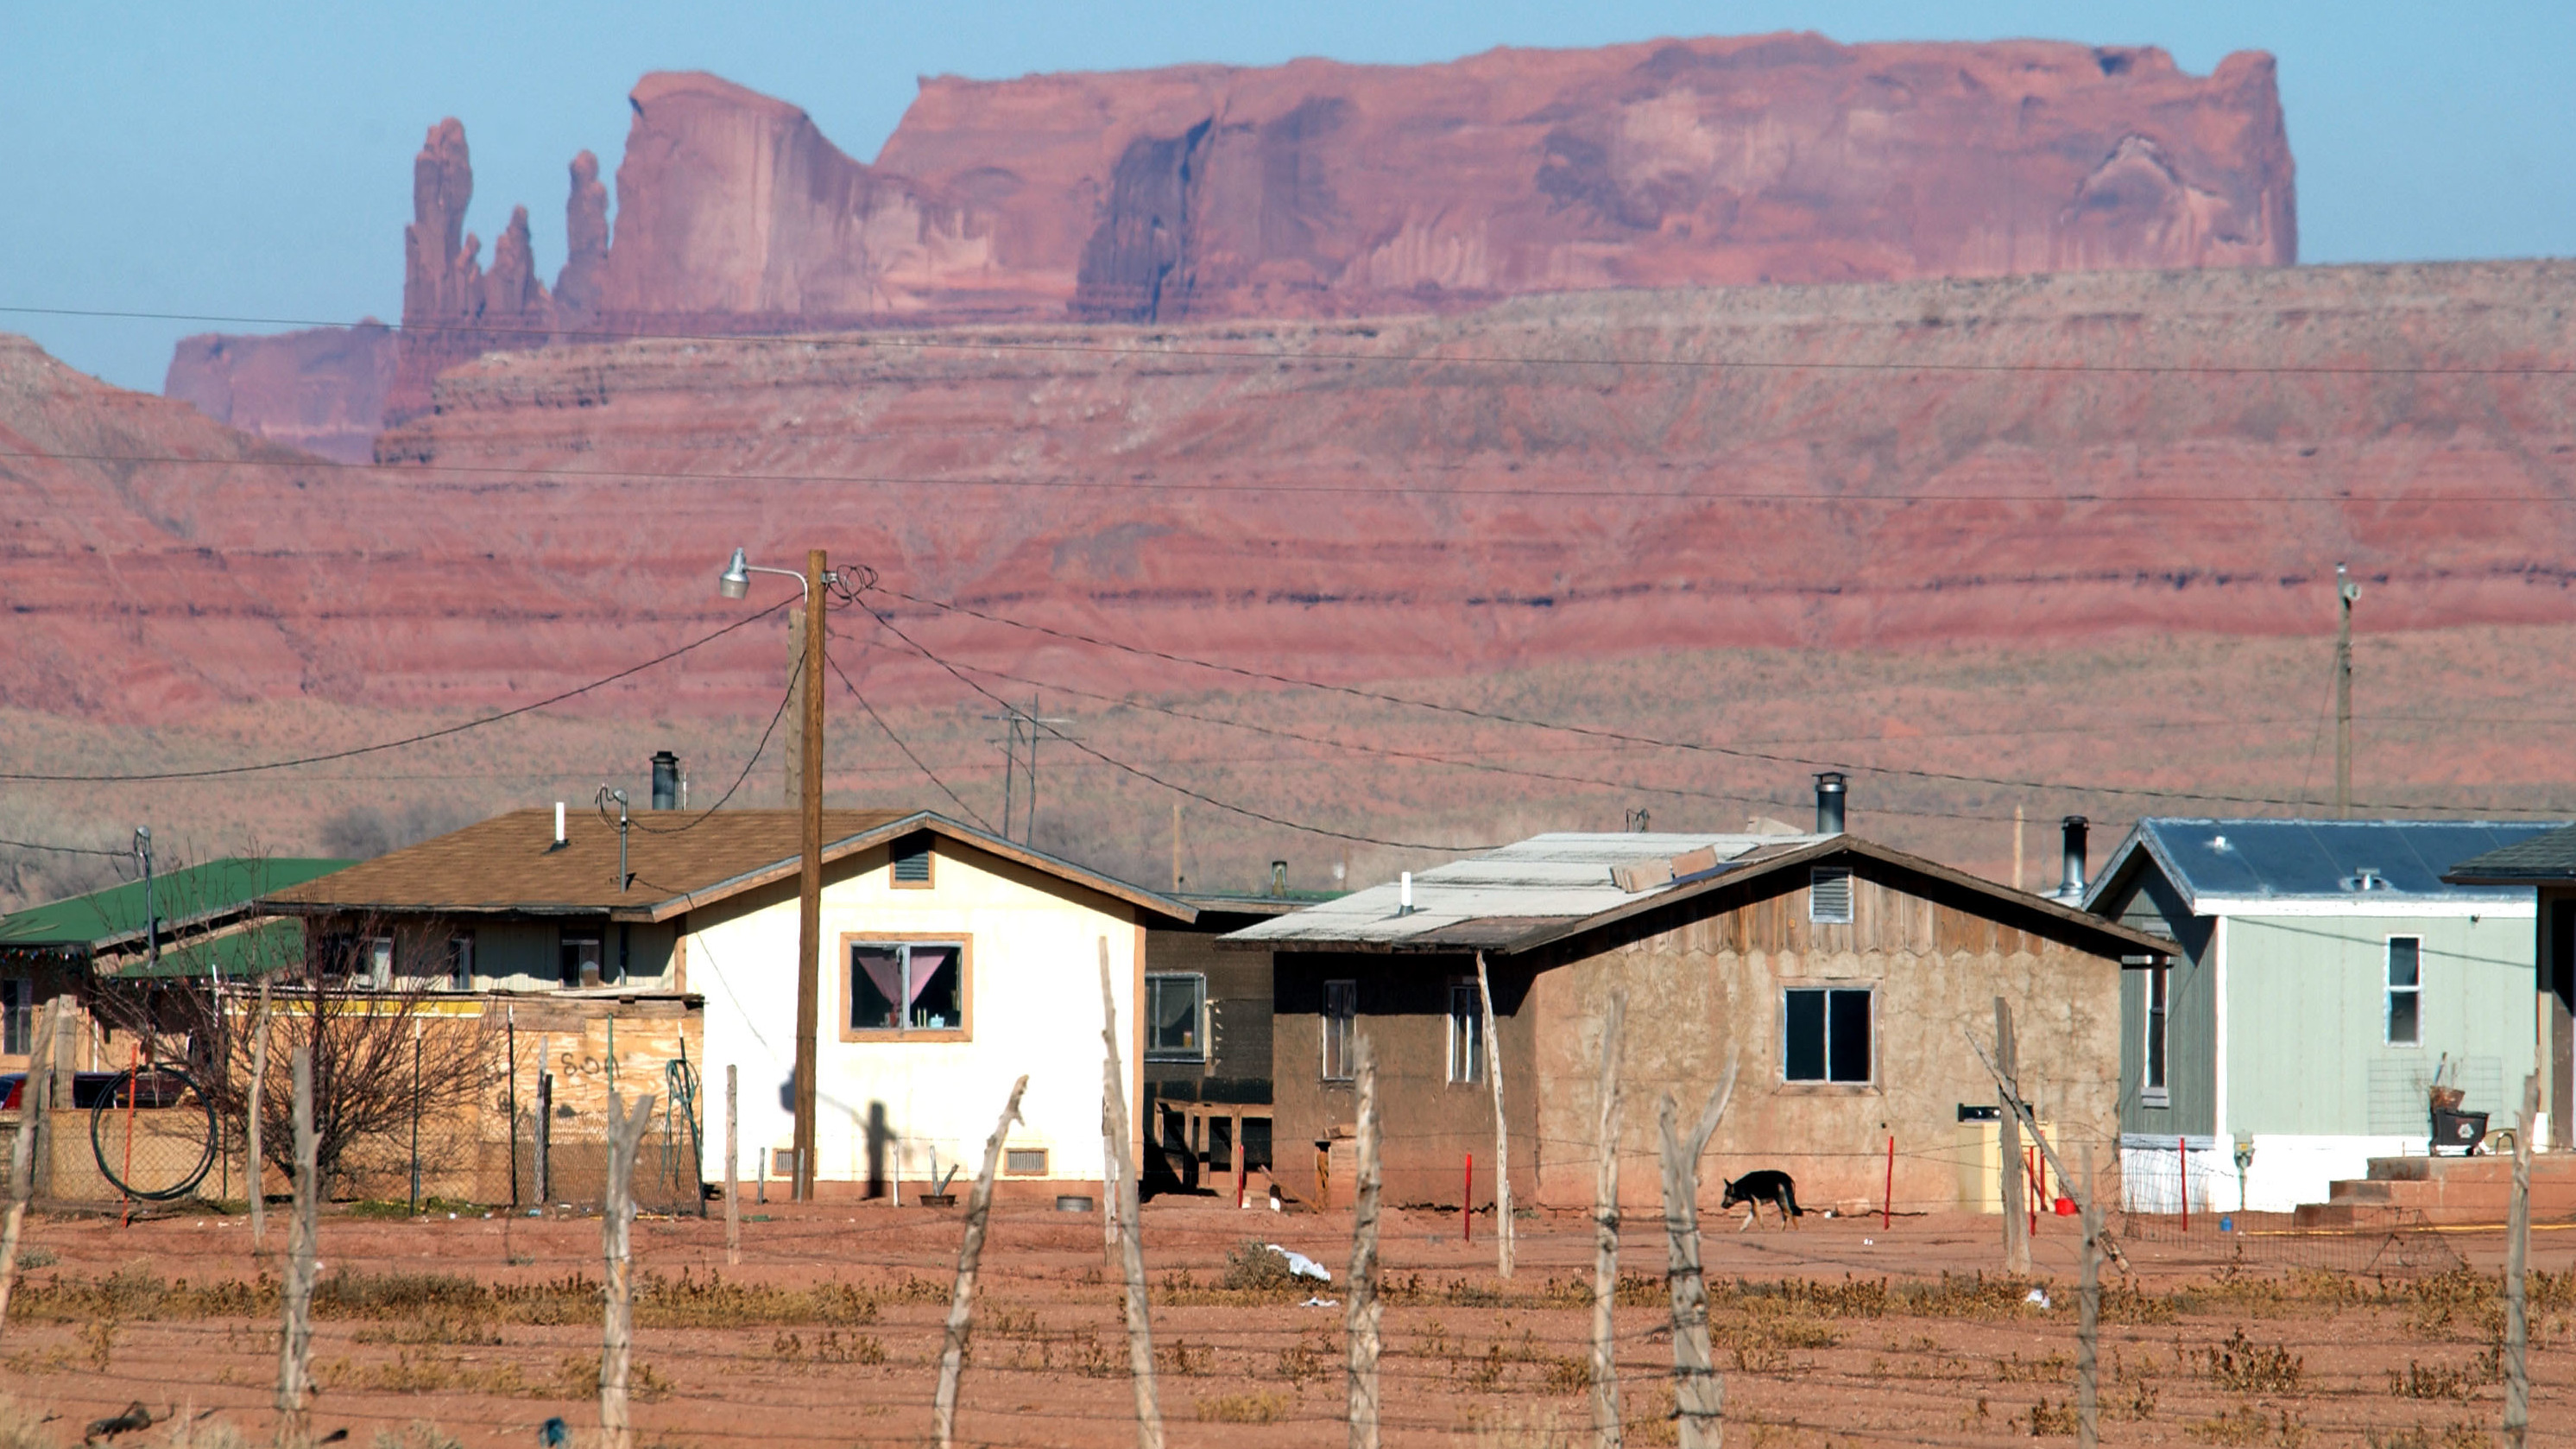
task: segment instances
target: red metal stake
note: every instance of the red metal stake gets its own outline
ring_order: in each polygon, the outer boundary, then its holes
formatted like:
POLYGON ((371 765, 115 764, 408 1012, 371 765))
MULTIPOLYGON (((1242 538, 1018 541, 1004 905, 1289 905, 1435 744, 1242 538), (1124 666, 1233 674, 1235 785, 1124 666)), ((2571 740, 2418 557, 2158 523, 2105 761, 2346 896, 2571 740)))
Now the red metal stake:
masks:
POLYGON ((2187 1141, 2184 1137, 2177 1135, 2177 1155, 2180 1168, 2180 1226, 2187 1233, 2189 1221, 2187 1141))
POLYGON ((1472 1244, 1473 1182, 1473 1157, 1470 1153, 1465 1155, 1465 1191, 1462 1197, 1462 1240, 1472 1244))
POLYGON ((123 1155, 123 1185, 125 1193, 123 1219, 123 1226, 130 1227, 133 1201, 131 1194, 132 1169, 131 1165, 136 1099, 139 1095, 139 1040, 130 1047, 130 1066, 127 1082, 127 1106, 126 1137, 123 1155))
POLYGON ((1892 1191, 1895 1148, 1892 1133, 1888 1140, 1887 1154, 1886 1183, 1882 1206, 1882 1231, 1887 1230, 1892 1219, 1892 1191))

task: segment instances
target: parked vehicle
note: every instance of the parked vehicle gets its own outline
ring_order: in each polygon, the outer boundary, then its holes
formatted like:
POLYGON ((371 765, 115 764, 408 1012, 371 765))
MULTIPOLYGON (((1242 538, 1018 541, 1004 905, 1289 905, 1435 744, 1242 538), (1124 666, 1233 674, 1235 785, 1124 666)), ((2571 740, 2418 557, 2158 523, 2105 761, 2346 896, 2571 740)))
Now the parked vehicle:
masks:
MULTIPOLYGON (((135 1078, 139 1086, 130 1096, 119 1087, 130 1075, 124 1072, 83 1072, 74 1075, 71 1109, 89 1110, 106 1100, 114 1107, 167 1108, 181 1105, 187 1096, 185 1079, 173 1073, 147 1069, 135 1078)), ((22 1098, 27 1073, 0 1073, 0 1110, 17 1110, 23 1106, 22 1098)))

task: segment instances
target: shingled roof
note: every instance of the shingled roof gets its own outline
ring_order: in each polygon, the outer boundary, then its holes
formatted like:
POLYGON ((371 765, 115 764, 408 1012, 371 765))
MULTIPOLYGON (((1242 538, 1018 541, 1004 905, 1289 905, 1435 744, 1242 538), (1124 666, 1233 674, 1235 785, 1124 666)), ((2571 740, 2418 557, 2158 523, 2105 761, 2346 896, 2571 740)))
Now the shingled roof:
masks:
POLYGON ((2540 833, 2453 864, 2441 877, 2447 883, 2458 885, 2534 885, 2542 883, 2576 880, 2576 824, 2540 833))
MULTIPOLYGON (((798 873, 802 848, 800 813, 778 809, 634 814, 627 844, 628 887, 619 889, 619 830, 615 819, 590 810, 569 811, 563 845, 556 845, 550 809, 514 811, 266 897, 261 904, 284 913, 603 915, 617 921, 660 921, 798 873)), ((1186 923, 1197 915, 1191 906, 927 811, 825 810, 825 864, 917 832, 942 836, 1186 923)))

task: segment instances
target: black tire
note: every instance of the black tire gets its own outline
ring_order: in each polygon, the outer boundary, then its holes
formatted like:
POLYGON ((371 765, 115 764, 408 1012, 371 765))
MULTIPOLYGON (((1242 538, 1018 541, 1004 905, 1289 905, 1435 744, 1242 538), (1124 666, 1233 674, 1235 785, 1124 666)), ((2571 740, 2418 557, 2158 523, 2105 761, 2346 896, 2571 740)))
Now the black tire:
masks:
POLYGON ((96 1099, 91 1110, 90 1131, 94 1158, 103 1179, 121 1193, 141 1201, 171 1201, 188 1196, 203 1182, 216 1160, 218 1129, 211 1103, 186 1071, 173 1065, 123 1071, 96 1099), (125 1099, 135 1094, 138 1075, 176 1084, 177 1104, 143 1109, 170 1116, 166 1119, 156 1116, 154 1137, 162 1144, 153 1155, 186 1169, 175 1174, 134 1172, 144 1182, 128 1183, 122 1175, 129 1145, 120 1137, 113 1152, 108 1135, 120 1132, 129 1115, 125 1099), (196 1137, 192 1163, 186 1139, 196 1137))

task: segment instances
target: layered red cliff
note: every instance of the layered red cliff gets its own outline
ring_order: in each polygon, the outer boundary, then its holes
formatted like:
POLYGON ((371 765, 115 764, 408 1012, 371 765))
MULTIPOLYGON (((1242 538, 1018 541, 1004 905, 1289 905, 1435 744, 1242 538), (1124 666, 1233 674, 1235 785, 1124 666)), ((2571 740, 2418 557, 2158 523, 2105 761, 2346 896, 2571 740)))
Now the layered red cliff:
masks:
MULTIPOLYGON (((1141 322, 1458 310, 1521 294, 1610 288, 1996 275, 2093 269, 2285 265, 2297 258, 2293 174, 2270 58, 2239 53, 2204 78, 2182 74, 2162 51, 2034 42, 1840 46, 1808 34, 1552 51, 1499 50, 1445 65, 1369 68, 1315 60, 1257 69, 1200 66, 990 82, 930 79, 873 166, 844 156, 799 109, 704 74, 655 74, 637 85, 612 240, 594 162, 577 157, 567 212, 568 258, 551 297, 533 272, 523 214, 504 231, 488 273, 460 223, 472 186, 463 130, 453 119, 434 127, 416 165, 399 364, 385 416, 416 416, 438 371, 483 353, 602 333, 812 331, 859 325, 1065 318, 1141 322)), ((220 388, 192 355, 173 360, 171 396, 230 393, 230 419, 257 432, 301 413, 262 403, 238 360, 220 388)), ((236 360, 263 344, 228 338, 215 351, 236 360)))
MULTIPOLYGON (((515 702, 632 664, 730 616, 710 580, 732 544, 777 561, 817 543, 923 597, 1300 675, 1427 678, 1507 665, 1710 646, 2037 643, 2153 631, 2312 632, 2336 561, 2369 579, 2374 629, 2576 618, 2576 410, 2561 376, 2576 360, 2576 264, 2532 263, 2065 275, 2035 279, 1554 295, 1445 319, 926 329, 779 340, 647 340, 478 358, 439 379, 435 411, 379 439, 390 466, 336 469, 223 430, 180 405, 106 390, 24 349, 0 380, 0 444, 64 460, 0 460, 11 650, 0 652, 0 704, 116 716, 234 698, 462 708, 515 702), (95 455, 208 460, 109 467, 95 455)), ((885 599, 920 639, 971 664, 1108 689, 1208 685, 1208 677, 885 599)), ((760 710, 775 704, 778 639, 742 635, 650 681, 655 710, 760 710)), ((958 686, 853 613, 849 668, 882 701, 952 700, 958 686)))

